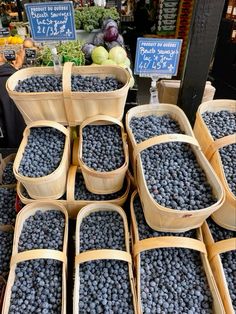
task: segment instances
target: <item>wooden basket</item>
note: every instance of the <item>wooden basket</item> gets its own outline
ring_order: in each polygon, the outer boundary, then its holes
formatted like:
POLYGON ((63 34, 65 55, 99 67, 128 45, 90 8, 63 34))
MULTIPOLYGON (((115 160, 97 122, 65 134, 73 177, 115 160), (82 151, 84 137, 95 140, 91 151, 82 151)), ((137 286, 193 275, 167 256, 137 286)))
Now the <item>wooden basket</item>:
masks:
POLYGON ((224 191, 220 182, 206 158, 202 152, 197 141, 194 136, 190 125, 183 111, 174 105, 162 104, 158 105, 146 105, 133 108, 126 114, 126 127, 133 151, 133 168, 136 182, 143 206, 145 218, 149 226, 154 229, 160 231, 183 232, 200 227, 205 220, 214 212, 218 210, 224 200, 224 191), (199 164, 204 171, 208 181, 212 187, 213 193, 217 200, 213 205, 203 209, 197 210, 177 210, 159 205, 152 197, 147 187, 141 160, 140 153, 147 148, 159 144, 170 142, 181 142, 190 144, 193 151, 199 164), (151 138, 138 144, 136 142, 131 129, 129 126, 131 118, 135 116, 146 116, 151 114, 161 116, 164 114, 168 114, 179 123, 181 128, 185 134, 167 134, 151 138))
POLYGON ((31 198, 36 199, 58 199, 65 193, 66 187, 67 171, 68 171, 70 156, 70 142, 69 131, 65 127, 61 125, 56 122, 48 121, 36 121, 28 125, 24 131, 23 135, 23 139, 18 150, 14 163, 13 168, 14 173, 17 180, 23 184, 31 198), (32 178, 26 177, 20 174, 18 170, 23 156, 24 151, 28 141, 28 137, 30 133, 30 129, 34 127, 51 127, 56 129, 62 132, 65 136, 65 140, 64 151, 59 165, 55 171, 46 176, 38 178, 32 178))
POLYGON ((202 114, 207 111, 212 112, 217 112, 222 110, 226 110, 230 112, 236 112, 236 100, 224 100, 215 100, 203 103, 199 107, 196 115, 196 119, 194 127, 194 131, 195 135, 198 140, 201 147, 206 156, 219 178, 223 186, 225 193, 225 201, 217 212, 216 212, 211 216, 216 223, 224 228, 232 230, 236 230, 236 197, 230 189, 225 175, 223 166, 219 151, 219 149, 230 144, 236 143, 236 133, 219 139, 214 141, 214 140, 209 130, 202 117, 202 114))
POLYGON ((29 67, 31 68, 22 69, 16 72, 7 80, 6 87, 7 91, 9 95, 14 101, 17 107, 21 113, 24 119, 26 124, 28 124, 31 122, 41 120, 50 120, 58 122, 66 125, 68 124, 67 119, 64 103, 63 96, 63 92, 36 92, 32 93, 20 92, 16 92, 15 88, 19 81, 30 77, 36 75, 55 75, 54 68, 52 67, 29 67))
POLYGON ((7 314, 9 311, 11 295, 12 286, 14 285, 15 277, 15 271, 18 263, 29 260, 38 259, 52 259, 57 260, 62 262, 62 302, 62 309, 61 314, 66 314, 66 283, 67 261, 67 253, 68 231, 68 215, 66 209, 61 205, 54 201, 39 201, 36 203, 30 204, 25 206, 19 213, 17 217, 15 228, 13 247, 10 272, 8 278, 5 294, 2 314, 7 314), (51 249, 39 249, 29 250, 22 252, 18 253, 18 244, 23 225, 26 219, 34 214, 39 209, 44 212, 51 210, 57 210, 62 212, 65 216, 65 224, 63 246, 63 251, 59 251, 51 249))
POLYGON ((94 117, 89 118, 82 123, 80 127, 80 132, 79 155, 79 163, 85 182, 87 189, 91 192, 97 194, 108 194, 113 193, 118 191, 122 188, 129 162, 128 146, 126 142, 126 136, 123 125, 120 121, 114 118, 107 116, 103 115, 99 115, 94 117), (106 172, 102 172, 96 171, 90 168, 84 163, 82 159, 83 153, 83 128, 89 124, 100 125, 105 125, 110 123, 115 124, 120 126, 125 160, 123 165, 119 168, 112 171, 106 172))
POLYGON ((3 159, 2 160, 2 156, 0 156, 0 187, 14 187, 17 185, 15 184, 2 184, 2 176, 4 171, 6 167, 9 162, 13 162, 15 158, 16 154, 14 153, 9 155, 3 159))
POLYGON ((95 204, 106 203, 111 203, 118 206, 123 206, 128 197, 129 192, 130 188, 130 180, 127 174, 126 177, 126 189, 123 195, 117 199, 104 201, 84 200, 75 200, 74 196, 75 186, 75 182, 76 174, 77 172, 81 172, 79 168, 76 167, 78 166, 71 166, 68 173, 67 186, 67 205, 68 213, 70 218, 75 219, 78 213, 81 208, 87 205, 95 204))
POLYGON ((211 268, 217 285, 220 293, 225 310, 227 314, 234 314, 235 312, 233 307, 231 298, 229 292, 228 287, 221 260, 220 254, 233 250, 236 250, 236 238, 227 239, 215 242, 211 234, 211 231, 206 221, 201 227, 204 241, 208 252, 208 257, 211 268))
MULTIPOLYGON (((39 201, 36 199, 29 198, 24 195, 24 192, 25 188, 21 182, 17 182, 17 187, 16 185, 17 193, 17 194, 21 202, 25 205, 37 202, 39 201)), ((55 201, 61 205, 63 205, 66 209, 67 207, 67 200, 63 200, 59 199, 55 201)), ((46 199, 49 201, 54 201, 56 200, 52 200, 46 199)))
POLYGON ((133 203, 138 191, 135 191, 131 197, 130 210, 131 208, 131 222, 132 232, 131 232, 133 248, 133 256, 134 262, 137 294, 138 306, 138 313, 142 314, 141 291, 141 275, 140 271, 141 267, 141 258, 140 254, 145 251, 153 249, 164 248, 174 248, 176 247, 181 248, 185 248, 199 251, 201 255, 202 264, 206 274, 207 279, 211 292, 213 299, 214 314, 221 314, 225 313, 221 299, 207 258, 207 254, 205 246, 203 242, 201 230, 202 229, 198 229, 198 239, 185 238, 181 237, 170 236, 150 238, 142 240, 139 240, 138 225, 136 219, 133 203))
POLYGON ((87 118, 97 115, 108 115, 121 120, 123 116, 126 100, 129 88, 129 84, 130 76, 128 71, 118 66, 113 66, 109 65, 103 66, 73 66, 73 63, 69 62, 64 64, 63 75, 63 90, 65 106, 68 118, 69 126, 81 124, 87 118), (124 84, 124 86, 118 90, 107 92, 71 92, 71 75, 96 76, 104 78, 107 76, 116 78, 124 84))
POLYGON ((122 208, 113 204, 99 203, 101 204, 93 204, 83 207, 77 216, 76 227, 76 246, 75 269, 75 278, 73 304, 73 313, 79 313, 79 307, 78 309, 79 301, 79 286, 80 288, 79 270, 80 264, 84 262, 91 261, 106 259, 113 260, 111 259, 124 261, 128 263, 128 267, 130 282, 131 291, 133 300, 134 313, 137 314, 136 302, 136 298, 132 268, 132 259, 130 254, 129 241, 129 233, 128 224, 127 220, 126 215, 122 208), (92 213, 100 211, 113 211, 118 213, 122 217, 124 225, 124 239, 125 243, 126 251, 107 249, 103 249, 91 250, 81 253, 80 252, 80 227, 83 219, 92 213))

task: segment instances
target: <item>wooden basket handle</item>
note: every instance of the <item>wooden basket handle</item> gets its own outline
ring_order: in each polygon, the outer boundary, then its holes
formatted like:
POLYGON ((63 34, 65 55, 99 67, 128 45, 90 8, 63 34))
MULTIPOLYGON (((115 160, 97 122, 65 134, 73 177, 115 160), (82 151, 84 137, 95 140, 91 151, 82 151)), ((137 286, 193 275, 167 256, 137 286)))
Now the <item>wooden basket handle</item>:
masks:
POLYGON ((70 166, 68 173, 67 182, 67 201, 74 201, 75 183, 77 168, 77 166, 72 166, 74 165, 70 166))
POLYGON ((80 126, 80 135, 82 132, 82 130, 85 126, 97 121, 105 121, 112 122, 120 126, 122 130, 124 130, 124 126, 123 126, 122 122, 115 118, 107 115, 98 115, 90 117, 88 119, 84 120, 80 126))
POLYGON ((125 251, 108 249, 102 249, 100 250, 91 250, 86 252, 80 253, 75 257, 75 264, 77 265, 85 262, 99 260, 111 259, 112 260, 119 260, 127 262, 131 265, 132 261, 131 254, 125 251))
POLYGON ((52 259, 60 261, 64 263, 68 262, 67 261, 66 254, 63 252, 55 250, 49 249, 33 249, 35 250, 30 250, 18 253, 12 256, 11 259, 10 265, 12 266, 24 261, 38 259, 52 259))
POLYGON ((64 105, 68 123, 69 127, 71 125, 73 125, 74 119, 73 114, 71 110, 72 106, 72 102, 71 95, 72 91, 71 84, 72 70, 74 63, 72 62, 66 62, 63 67, 62 80, 63 95, 64 101, 64 105))
POLYGON ((166 134, 158 136, 155 136, 144 141, 136 145, 133 150, 134 172, 134 176, 136 183, 137 181, 137 171, 136 166, 137 168, 137 162, 136 164, 138 154, 142 152, 144 150, 155 145, 164 143, 175 142, 181 142, 191 144, 195 146, 199 149, 200 149, 200 147, 198 141, 193 137, 188 135, 182 134, 177 134, 173 133, 175 134, 166 134))
POLYGON ((134 244, 133 251, 134 257, 135 257, 142 252, 153 249, 166 248, 177 248, 175 247, 196 250, 205 254, 207 253, 206 248, 204 243, 196 239, 181 237, 173 236, 161 236, 163 237, 158 237, 150 238, 142 240, 139 241, 134 244))
POLYGON ((226 253, 226 252, 236 250, 236 238, 230 238, 232 239, 228 239, 216 242, 208 246, 207 245, 208 257, 210 261, 215 257, 215 256, 219 254, 226 253))
POLYGON ((72 154, 72 164, 74 165, 78 165, 79 151, 79 138, 75 138, 77 139, 74 139, 73 143, 72 154))
POLYGON ((233 134, 223 137, 211 142, 209 146, 206 149, 204 153, 207 159, 210 160, 218 149, 222 148, 228 145, 236 143, 236 133, 234 134, 233 134))
POLYGON ((52 127, 57 129, 63 133, 67 136, 69 136, 69 131, 63 125, 53 121, 45 120, 41 120, 39 121, 35 121, 30 123, 25 129, 23 135, 24 136, 26 135, 30 128, 37 127, 52 127))

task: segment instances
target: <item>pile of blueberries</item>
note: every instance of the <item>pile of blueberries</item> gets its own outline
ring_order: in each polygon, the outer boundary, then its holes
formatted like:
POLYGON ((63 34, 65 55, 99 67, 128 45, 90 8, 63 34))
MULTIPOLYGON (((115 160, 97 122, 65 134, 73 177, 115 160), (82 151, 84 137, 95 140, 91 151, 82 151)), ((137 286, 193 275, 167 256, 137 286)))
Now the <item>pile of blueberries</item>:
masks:
MULTIPOLYGON (((228 286, 229 294, 230 294, 234 310, 236 313, 236 283, 235 279, 236 269, 236 251, 234 250, 235 251, 231 251, 224 253, 220 255, 226 279, 228 286)), ((236 231, 233 231, 225 229, 216 224, 211 218, 208 218, 207 222, 215 242, 232 238, 236 238, 236 231)))
POLYGON ((87 190, 83 177, 83 176, 81 173, 77 172, 75 182, 75 189, 74 196, 75 200, 80 200, 97 201, 101 201, 114 200, 124 195, 126 189, 127 183, 126 183, 120 191, 114 193, 102 195, 91 193, 91 192, 87 190))
POLYGON ((102 172, 107 172, 112 171, 121 167, 124 163, 125 159, 122 139, 120 126, 116 125, 88 125, 83 128, 83 138, 82 159, 85 164, 94 170, 102 172))
POLYGON ((102 78, 94 76, 83 76, 80 75, 76 76, 72 76, 71 81, 72 87, 72 91, 76 92, 80 91, 81 92, 104 92, 113 91, 122 88, 124 84, 116 79, 112 77, 108 77, 102 78))
POLYGON ((21 175, 34 178, 46 176, 56 170, 60 163, 64 151, 65 139, 65 134, 54 128, 50 127, 34 127, 36 128, 31 128, 27 143, 20 163, 18 171, 21 175))
MULTIPOLYGON (((217 112, 206 112, 201 115, 203 119, 209 129, 214 140, 236 133, 236 113, 231 112, 224 110, 217 112)), ((231 144, 224 147, 219 150, 225 174, 229 187, 234 195, 236 195, 236 144, 231 144)))
POLYGON ((15 200, 16 202, 16 190, 11 188, 0 188, 0 225, 14 225, 16 217, 15 200))
POLYGON ((23 80, 19 80, 18 84, 16 85, 15 90, 17 92, 24 92, 28 93, 37 92, 58 92, 62 91, 62 76, 49 75, 46 75, 42 76, 34 76, 27 78, 23 80))
POLYGON ((16 184, 16 179, 13 172, 13 162, 8 162, 3 172, 2 177, 2 183, 3 185, 16 184))
MULTIPOLYGON (((16 268, 14 285, 12 287, 9 314, 15 314, 28 313, 57 314, 61 313, 62 299, 62 262, 51 259, 36 259, 19 263, 16 268)), ((39 210, 35 214, 26 219, 21 232, 18 249, 21 252, 33 249, 50 249, 62 251, 64 234, 65 219, 64 214, 56 210, 46 211, 46 212, 39 210)))
MULTIPOLYGON (((210 185, 207 181, 206 175, 199 165, 190 145, 178 142, 172 142, 152 146, 141 153, 141 157, 145 178, 149 192, 157 203, 165 207, 178 210, 193 210, 202 209, 213 205, 216 201, 210 185)), ((183 133, 178 123, 168 115, 158 116, 151 115, 143 117, 134 117, 131 119, 130 126, 136 141, 138 143, 155 136, 174 133, 183 133)))
MULTIPOLYGON (((212 313, 213 302, 210 290, 204 270, 201 261, 200 252, 182 248, 163 248, 159 249, 148 250, 141 253, 140 284, 141 282, 141 301, 144 314, 155 313, 167 314, 171 313, 206 314, 212 313)), ((196 229, 183 233, 158 232, 151 229, 146 223, 141 203, 138 195, 134 201, 134 208, 138 229, 139 236, 140 240, 154 237, 171 236, 197 238, 196 229)))
MULTIPOLYGON (((132 297, 127 263, 122 261, 108 260, 100 260, 83 263, 79 267, 80 284, 79 299, 79 313, 104 314, 116 313, 125 314, 129 314, 134 313, 132 302, 132 297)), ((99 249, 110 249, 125 250, 125 242, 123 221, 121 216, 117 212, 102 211, 98 212, 92 213, 83 219, 80 228, 80 252, 99 249)))
POLYGON ((13 237, 13 232, 5 231, 1 231, 0 229, 0 241, 1 245, 0 254, 0 276, 4 276, 8 274, 10 266, 10 260, 12 251, 13 237))

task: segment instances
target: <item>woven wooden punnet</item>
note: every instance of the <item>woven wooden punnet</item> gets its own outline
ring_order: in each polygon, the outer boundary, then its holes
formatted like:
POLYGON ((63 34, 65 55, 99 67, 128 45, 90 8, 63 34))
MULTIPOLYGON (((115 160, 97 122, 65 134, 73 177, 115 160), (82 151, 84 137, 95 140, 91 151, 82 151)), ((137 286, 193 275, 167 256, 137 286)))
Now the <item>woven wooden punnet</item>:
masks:
POLYGON ((1 155, 0 156, 0 187, 14 187, 17 185, 15 184, 2 184, 2 178, 3 172, 5 168, 9 162, 13 162, 15 158, 16 154, 11 154, 9 155, 3 159, 1 155))
MULTIPOLYGON (((209 228, 207 222, 206 222, 201 226, 204 242, 206 246, 208 254, 208 258, 214 277, 220 293, 225 310, 227 314, 234 314, 235 312, 233 307, 231 298, 229 292, 227 283, 224 271, 221 260, 220 254, 223 253, 234 250, 236 250, 236 237, 228 239, 215 242, 212 236, 209 228)), ((232 276, 234 276, 233 274, 232 272, 232 276)))
POLYGON ((31 122, 41 120, 52 120, 66 125, 68 124, 67 119, 66 113, 64 105, 63 92, 38 92, 32 93, 20 92, 16 92, 15 88, 19 81, 37 75, 41 76, 50 75, 55 75, 54 68, 52 67, 29 67, 31 68, 22 69, 16 72, 7 80, 6 87, 7 91, 9 95, 14 101, 17 107, 21 113, 24 119, 26 124, 28 124, 31 122))
POLYGON ((61 125, 56 122, 48 121, 38 121, 32 123, 25 128, 23 135, 23 139, 18 150, 14 163, 13 168, 14 173, 17 180, 23 184, 27 191, 30 196, 34 199, 58 199, 65 193, 66 187, 67 172, 68 170, 70 158, 70 142, 69 131, 65 127, 61 125), (18 171, 28 139, 30 133, 30 129, 34 127, 50 127, 55 128, 65 134, 65 140, 64 151, 62 156, 61 161, 57 169, 50 174, 46 176, 38 178, 31 178, 21 175, 18 171))
POLYGON ((5 294, 2 314, 7 314, 9 311, 11 295, 11 290, 15 280, 15 270, 18 263, 29 260, 40 259, 52 259, 57 260, 62 262, 62 305, 61 314, 66 314, 66 283, 67 261, 67 252, 68 230, 68 215, 66 209, 61 205, 54 201, 39 201, 36 203, 30 204, 25 206, 19 213, 17 217, 15 228, 13 247, 10 272, 8 278, 5 294), (23 225, 26 219, 36 213, 39 209, 42 211, 57 210, 62 212, 65 216, 64 240, 63 241, 63 250, 59 251, 51 249, 37 249, 25 251, 18 253, 18 244, 23 225))
MULTIPOLYGON (((26 191, 22 183, 18 182, 16 187, 17 191, 17 194, 21 202, 25 205, 33 203, 37 203, 38 201, 38 199, 33 199, 28 196, 28 198, 25 194, 24 191, 26 191)), ((58 199, 56 202, 62 205, 66 208, 67 208, 67 200, 62 199, 58 199)), ((50 200, 50 201, 54 201, 56 200, 50 200)), ((49 200, 48 198, 47 201, 49 201, 49 200)))
POLYGON ((194 132, 204 153, 218 176, 223 186, 225 193, 225 200, 219 210, 212 215, 213 220, 219 225, 224 228, 232 230, 236 230, 236 195, 234 195, 230 189, 225 175, 223 166, 219 151, 219 149, 225 146, 236 143, 236 134, 234 134, 218 139, 214 141, 212 136, 202 117, 202 114, 207 111, 212 112, 216 112, 224 110, 231 112, 236 112, 236 101, 223 99, 224 100, 215 100, 203 103, 199 107, 196 115, 196 119, 194 127, 194 132))
POLYGON ((68 213, 70 218, 75 219, 78 213, 81 208, 87 205, 94 204, 107 203, 111 203, 118 206, 123 206, 128 197, 129 192, 130 188, 130 180, 127 174, 126 173, 126 178, 124 182, 125 185, 126 183, 126 188, 124 194, 120 197, 116 199, 112 200, 105 201, 83 200, 75 200, 74 196, 75 192, 75 184, 76 174, 77 172, 81 172, 79 168, 76 166, 70 166, 69 173, 68 171, 67 188, 67 205, 68 213))
POLYGON ((146 221, 151 228, 159 231, 182 232, 195 228, 200 227, 205 220, 214 212, 219 209, 224 199, 224 192, 221 184, 218 178, 214 172, 211 166, 202 152, 196 139, 193 134, 191 127, 183 111, 174 105, 162 104, 157 105, 148 105, 138 106, 129 110, 126 116, 126 127, 131 145, 133 160, 133 168, 137 186, 143 206, 146 221), (203 209, 191 210, 177 210, 161 206, 152 197, 147 187, 141 160, 140 154, 143 150, 155 145, 170 142, 181 142, 190 144, 199 164, 204 171, 213 191, 214 195, 217 200, 212 206, 203 209), (136 142, 129 125, 132 117, 136 116, 141 117, 141 116, 154 115, 161 116, 165 114, 168 114, 179 123, 182 130, 185 134, 167 134, 151 138, 138 144, 136 142))
POLYGON ((97 194, 108 194, 113 193, 118 191, 122 188, 129 162, 128 147, 126 140, 126 136, 123 125, 120 121, 114 118, 107 116, 103 115, 99 115, 94 117, 89 118, 82 123, 80 127, 80 132, 79 155, 79 163, 85 182, 87 189, 91 192, 97 194), (96 171, 90 168, 84 163, 82 159, 83 153, 83 128, 89 124, 100 125, 112 124, 116 124, 120 126, 122 140, 123 144, 123 148, 125 160, 123 165, 119 168, 112 171, 106 172, 102 172, 96 171))
POLYGON ((77 217, 76 226, 76 245, 75 268, 75 279, 73 299, 73 313, 79 313, 79 293, 80 283, 79 272, 80 264, 85 262, 105 259, 114 260, 120 260, 124 261, 128 263, 128 267, 133 306, 134 308, 134 314, 137 314, 136 302, 136 298, 132 268, 132 259, 130 254, 129 243, 129 232, 127 219, 125 213, 121 207, 111 204, 102 203, 98 204, 93 204, 83 207, 79 213, 77 217), (109 249, 103 249, 91 250, 84 252, 80 253, 80 227, 83 219, 90 214, 99 211, 113 211, 118 213, 122 217, 124 225, 124 239, 126 251, 117 250, 109 249))
POLYGON ((69 126, 81 124, 87 118, 97 115, 108 115, 121 120, 123 116, 127 95, 128 93, 130 76, 128 71, 118 66, 113 66, 109 65, 103 66, 73 66, 73 63, 69 62, 64 64, 63 75, 63 93, 69 126), (124 84, 124 86, 118 90, 107 92, 71 92, 71 75, 94 76, 104 78, 108 76, 116 78, 124 84))
POLYGON ((216 314, 221 314, 225 313, 221 299, 207 258, 207 253, 205 245, 204 245, 202 236, 201 229, 198 229, 198 239, 179 237, 169 236, 150 238, 139 240, 138 226, 135 215, 133 203, 135 198, 138 195, 136 190, 131 197, 130 210, 131 208, 131 229, 132 245, 133 253, 134 265, 136 276, 136 285, 138 305, 138 313, 142 314, 141 289, 141 275, 140 271, 141 267, 141 258, 140 254, 145 251, 154 249, 163 248, 184 248, 199 251, 199 255, 200 253, 203 266, 211 292, 213 299, 213 312, 216 314))

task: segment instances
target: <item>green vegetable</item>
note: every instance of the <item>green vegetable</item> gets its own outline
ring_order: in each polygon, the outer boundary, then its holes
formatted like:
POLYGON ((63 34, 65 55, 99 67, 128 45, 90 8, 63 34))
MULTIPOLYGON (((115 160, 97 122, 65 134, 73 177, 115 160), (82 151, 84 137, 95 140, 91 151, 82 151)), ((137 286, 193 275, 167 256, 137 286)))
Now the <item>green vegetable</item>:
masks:
POLYGON ((92 56, 92 61, 97 64, 101 64, 106 60, 108 59, 108 54, 107 50, 103 47, 101 46, 97 46, 99 47, 95 47, 92 51, 91 58, 92 56))
MULTIPOLYGON (((83 43, 77 40, 75 41, 70 41, 62 43, 61 43, 56 46, 58 54, 62 63, 69 61, 73 62, 77 65, 84 65, 85 63, 85 58, 84 54, 81 49, 82 49, 83 43)), ((46 46, 40 51, 38 60, 40 64, 47 66, 51 66, 53 65, 51 49, 46 46)))
POLYGON ((95 29, 101 28, 102 24, 102 22, 106 19, 110 18, 116 21, 120 20, 119 19, 119 14, 116 8, 106 8, 95 6, 93 7, 84 7, 75 11, 75 21, 76 29, 81 29, 90 32, 95 29))

